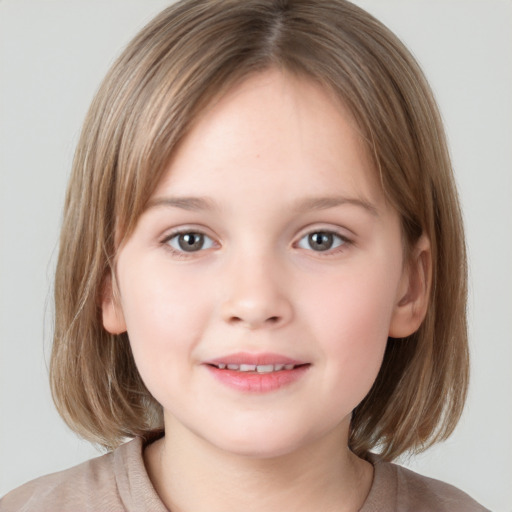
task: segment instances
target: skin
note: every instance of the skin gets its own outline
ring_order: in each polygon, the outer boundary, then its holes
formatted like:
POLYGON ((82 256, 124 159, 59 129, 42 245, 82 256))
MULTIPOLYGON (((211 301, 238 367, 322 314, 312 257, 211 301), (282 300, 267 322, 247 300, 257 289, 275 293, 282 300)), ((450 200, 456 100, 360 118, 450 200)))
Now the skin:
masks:
POLYGON ((407 265, 404 261, 399 215, 387 203, 349 111, 317 84, 272 69, 250 78, 227 93, 201 117, 175 153, 162 180, 128 241, 119 250, 116 270, 120 299, 106 292, 103 304, 104 328, 113 333, 128 332, 137 367, 150 392, 163 405, 166 436, 145 449, 145 460, 149 476, 166 506, 175 512, 229 510, 359 510, 371 487, 373 467, 355 456, 347 447, 351 412, 369 391, 379 371, 388 336, 403 337, 415 332, 424 317, 428 294, 429 270, 429 242, 422 237, 407 265), (309 364, 301 378, 270 393, 236 391, 215 378, 204 362, 238 352, 280 354, 309 364), (204 234, 204 246, 190 253, 180 249, 178 231, 204 234), (332 233, 333 248, 320 251, 307 236, 311 233, 332 233))

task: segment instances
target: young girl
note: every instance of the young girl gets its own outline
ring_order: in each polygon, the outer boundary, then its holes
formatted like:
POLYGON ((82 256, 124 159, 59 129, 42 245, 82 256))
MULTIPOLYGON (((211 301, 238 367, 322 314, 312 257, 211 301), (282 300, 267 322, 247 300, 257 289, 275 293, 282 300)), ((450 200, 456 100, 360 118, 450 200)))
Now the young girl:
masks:
POLYGON ((395 36, 368 14, 344 0, 185 0, 166 9, 134 39, 108 74, 91 107, 78 146, 66 202, 55 288, 56 322, 50 381, 57 407, 68 424, 82 436, 113 451, 72 469, 32 481, 0 500, 0 510, 190 511, 277 510, 311 511, 486 510, 461 491, 390 463, 405 452, 417 452, 450 435, 460 417, 467 389, 466 274, 463 228, 442 126, 433 97, 417 64, 395 36))

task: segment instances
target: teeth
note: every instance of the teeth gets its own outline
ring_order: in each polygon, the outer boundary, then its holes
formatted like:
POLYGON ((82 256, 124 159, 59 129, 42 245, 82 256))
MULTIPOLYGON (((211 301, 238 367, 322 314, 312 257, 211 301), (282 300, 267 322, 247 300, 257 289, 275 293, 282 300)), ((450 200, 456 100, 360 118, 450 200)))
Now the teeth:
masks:
POLYGON ((269 373, 274 371, 274 365, 270 364, 271 365, 258 365, 257 368, 256 367, 258 373, 269 373))
POLYGON ((286 370, 291 370, 296 366, 293 364, 279 364, 271 365, 273 364, 264 365, 242 364, 232 364, 218 363, 216 366, 220 369, 226 369, 235 371, 246 372, 269 373, 277 371, 286 370))

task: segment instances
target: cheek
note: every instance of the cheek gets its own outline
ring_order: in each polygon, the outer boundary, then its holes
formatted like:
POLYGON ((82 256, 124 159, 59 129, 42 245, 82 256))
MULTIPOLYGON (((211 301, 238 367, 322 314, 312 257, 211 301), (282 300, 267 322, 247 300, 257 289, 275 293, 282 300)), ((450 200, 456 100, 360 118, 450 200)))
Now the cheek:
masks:
POLYGON ((359 271, 354 269, 329 278, 322 288, 312 292, 311 297, 321 297, 321 300, 311 301, 311 306, 319 319, 319 323, 332 332, 332 337, 359 334, 353 342, 375 339, 380 334, 387 338, 388 331, 394 306, 399 273, 391 269, 391 276, 383 270, 369 267, 365 267, 359 271))
POLYGON ((384 273, 375 270, 368 272, 368 267, 362 272, 353 271, 332 280, 322 301, 311 304, 312 315, 315 319, 313 328, 323 352, 327 385, 331 386, 337 400, 345 401, 349 408, 355 407, 364 397, 370 389, 380 369, 387 342, 395 295, 396 286, 395 281, 396 271, 392 279, 384 273))
POLYGON ((208 322, 207 299, 204 291, 197 289, 197 282, 186 278, 186 272, 169 272, 168 266, 152 262, 152 264, 138 265, 136 274, 123 280, 124 286, 121 290, 122 306, 132 350, 139 371, 150 391, 159 387, 154 384, 161 375, 168 379, 179 378, 179 374, 193 363, 194 347, 199 343, 204 326, 208 322))
POLYGON ((129 334, 133 337, 145 337, 147 342, 153 343, 159 340, 179 339, 184 332, 193 337, 195 331, 200 325, 200 313, 203 308, 205 290, 198 289, 198 279, 189 279, 186 272, 180 272, 179 268, 172 272, 168 265, 150 260, 146 265, 138 265, 137 272, 124 281, 124 286, 121 291, 123 312, 124 312, 129 334))

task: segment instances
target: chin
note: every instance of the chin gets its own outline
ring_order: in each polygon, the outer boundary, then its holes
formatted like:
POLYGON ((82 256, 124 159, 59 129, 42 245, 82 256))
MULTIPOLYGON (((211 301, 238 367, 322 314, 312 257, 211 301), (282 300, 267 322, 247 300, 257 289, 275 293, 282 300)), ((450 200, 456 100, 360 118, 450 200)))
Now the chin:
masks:
POLYGON ((248 429, 242 432, 228 432, 224 431, 219 435, 211 435, 205 440, 219 449, 225 452, 237 456, 256 459, 267 459, 281 457, 292 454, 303 448, 312 442, 310 438, 304 434, 296 431, 292 432, 287 432, 278 430, 274 427, 270 429, 248 429))

